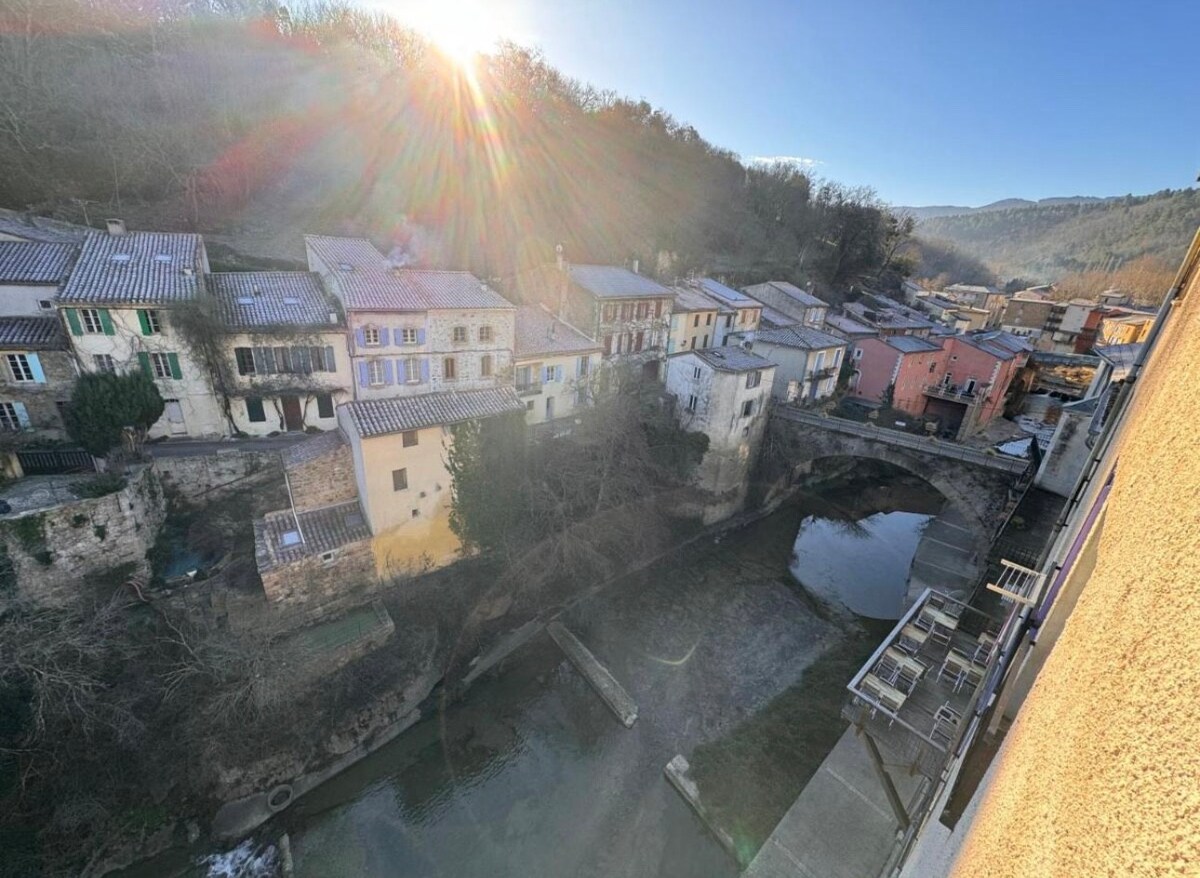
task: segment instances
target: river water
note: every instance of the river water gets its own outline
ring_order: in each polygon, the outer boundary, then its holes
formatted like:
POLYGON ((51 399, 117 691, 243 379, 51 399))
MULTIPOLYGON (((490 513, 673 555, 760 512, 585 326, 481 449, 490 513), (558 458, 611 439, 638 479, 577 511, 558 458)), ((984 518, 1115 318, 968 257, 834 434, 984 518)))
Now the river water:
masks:
POLYGON ((890 627, 829 610, 809 594, 836 601, 837 594, 866 617, 892 614, 923 525, 941 502, 928 488, 897 475, 892 482, 833 483, 726 539, 694 547, 575 606, 563 619, 639 704, 639 720, 626 730, 544 634, 530 643, 455 703, 297 803, 280 821, 291 835, 297 878, 372 878, 590 876, 735 877, 739 866, 665 780, 662 767, 677 753, 690 758, 702 799, 734 839, 743 862, 751 857, 845 728, 838 714, 846 680, 890 627))

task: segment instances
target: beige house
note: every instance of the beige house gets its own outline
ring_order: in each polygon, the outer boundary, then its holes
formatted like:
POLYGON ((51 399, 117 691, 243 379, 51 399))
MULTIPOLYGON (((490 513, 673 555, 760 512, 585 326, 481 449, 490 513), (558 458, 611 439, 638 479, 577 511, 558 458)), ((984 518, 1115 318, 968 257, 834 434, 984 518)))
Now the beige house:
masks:
POLYGON ((674 298, 671 308, 670 329, 667 340, 667 355, 682 351, 715 346, 722 331, 722 305, 698 289, 688 285, 682 285, 671 288, 674 298))
POLYGON ((172 312, 205 295, 204 277, 209 268, 203 240, 196 234, 127 232, 123 222, 110 220, 108 232, 88 234, 73 269, 56 300, 80 369, 87 372, 141 369, 155 381, 166 403, 164 414, 150 431, 150 436, 224 437, 230 428, 214 392, 208 365, 194 356, 182 334, 172 322, 172 312))
POLYGON ((727 345, 729 335, 735 332, 751 333, 759 328, 763 311, 762 303, 733 288, 708 277, 700 277, 687 280, 687 286, 697 289, 718 303, 721 308, 718 321, 718 330, 713 343, 714 347, 727 345))
POLYGON ((579 406, 588 404, 592 396, 592 386, 600 371, 601 352, 597 342, 556 317, 541 305, 526 305, 518 309, 516 317, 515 382, 516 390, 526 408, 526 424, 535 425, 571 417, 579 406))
POLYGON ((336 406, 352 399, 352 381, 345 325, 338 303, 325 293, 318 275, 306 272, 239 272, 211 274, 206 280, 218 314, 229 335, 224 339, 226 388, 230 417, 238 433, 249 435, 303 431, 307 429, 331 430, 337 427, 336 406))
POLYGON ((771 281, 745 287, 743 293, 807 327, 818 329, 823 326, 829 309, 828 304, 811 293, 785 281, 771 281))
POLYGON ((319 274, 329 291, 341 302, 347 320, 354 398, 361 400, 489 388, 511 383, 515 306, 468 272, 412 269, 394 264, 365 239, 308 235, 305 239, 310 270, 319 274))
MULTIPOLYGON (((760 330, 752 340, 746 339, 743 346, 766 358, 777 366, 771 393, 774 398, 781 401, 802 403, 817 402, 830 396, 834 393, 847 342, 837 336, 804 326, 793 326, 778 329, 760 330)), ((734 339, 742 339, 736 333, 734 339)))
POLYGON ((444 566, 459 557, 461 544, 449 525, 453 483, 446 462, 452 439, 452 425, 526 409, 513 388, 509 386, 488 389, 369 400, 356 400, 338 408, 338 420, 351 450, 359 500, 370 531, 377 575, 384 578, 422 569, 444 566))

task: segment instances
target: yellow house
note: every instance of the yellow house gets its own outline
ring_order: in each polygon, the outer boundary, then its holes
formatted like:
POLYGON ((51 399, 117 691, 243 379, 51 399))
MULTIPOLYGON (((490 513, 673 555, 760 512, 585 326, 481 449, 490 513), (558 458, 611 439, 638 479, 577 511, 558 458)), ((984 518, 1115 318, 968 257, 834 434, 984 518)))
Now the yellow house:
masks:
POLYGON ((512 386, 482 389, 350 402, 338 408, 338 421, 351 449, 359 500, 370 530, 377 574, 382 578, 448 565, 459 556, 461 544, 448 523, 452 499, 452 479, 446 463, 452 442, 451 425, 526 410, 512 386))
POLYGON ((514 377, 517 392, 524 404, 526 423, 532 426, 573 416, 577 407, 589 403, 593 381, 598 376, 601 363, 601 350, 597 342, 569 324, 557 318, 541 305, 529 305, 519 308, 516 316, 515 365, 514 377))
POLYGON ((720 347, 730 343, 727 338, 734 332, 751 333, 759 328, 763 307, 761 303, 747 295, 714 279, 706 277, 691 278, 686 282, 689 287, 697 289, 717 303, 721 308, 718 318, 718 332, 712 343, 712 347, 720 347))
POLYGON ((694 287, 682 285, 672 288, 674 299, 672 304, 667 349, 668 355, 683 351, 707 348, 717 345, 722 326, 720 321, 722 307, 719 303, 694 287))

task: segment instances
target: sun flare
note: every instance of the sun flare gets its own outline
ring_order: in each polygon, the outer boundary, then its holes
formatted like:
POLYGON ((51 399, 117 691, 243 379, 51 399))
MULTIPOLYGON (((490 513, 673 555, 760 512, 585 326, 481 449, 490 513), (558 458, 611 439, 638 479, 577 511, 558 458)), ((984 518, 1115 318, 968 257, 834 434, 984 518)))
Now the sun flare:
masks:
POLYGON ((467 63, 478 54, 489 52, 502 40, 513 38, 512 22, 506 20, 498 3, 473 0, 422 0, 409 4, 402 4, 397 11, 402 20, 423 35, 448 57, 459 64, 467 63))

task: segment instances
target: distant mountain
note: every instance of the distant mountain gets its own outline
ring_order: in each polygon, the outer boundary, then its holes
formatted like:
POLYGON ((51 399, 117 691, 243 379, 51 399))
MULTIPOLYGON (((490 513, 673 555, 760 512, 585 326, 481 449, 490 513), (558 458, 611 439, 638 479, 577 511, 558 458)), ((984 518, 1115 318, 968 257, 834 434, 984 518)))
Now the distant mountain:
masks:
MULTIPOLYGON (((955 214, 943 213, 919 219, 916 237, 948 242, 963 253, 981 260, 1002 278, 1018 277, 1047 283, 1076 272, 1109 270, 1145 255, 1177 264, 1200 223, 1200 189, 1167 190, 1147 196, 1083 197, 1053 198, 1032 202, 1014 198, 955 214)), ((940 207, 927 210, 947 211, 955 208, 940 207)))
POLYGON ((1106 199, 1093 196, 1071 196, 1069 197, 1051 197, 1035 201, 1018 198, 1008 198, 977 207, 943 205, 911 207, 907 206, 894 208, 898 211, 909 214, 919 221, 969 214, 1031 207, 1094 203, 1113 199, 1106 199))

